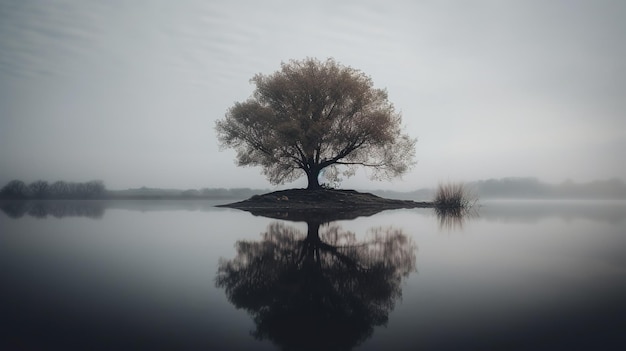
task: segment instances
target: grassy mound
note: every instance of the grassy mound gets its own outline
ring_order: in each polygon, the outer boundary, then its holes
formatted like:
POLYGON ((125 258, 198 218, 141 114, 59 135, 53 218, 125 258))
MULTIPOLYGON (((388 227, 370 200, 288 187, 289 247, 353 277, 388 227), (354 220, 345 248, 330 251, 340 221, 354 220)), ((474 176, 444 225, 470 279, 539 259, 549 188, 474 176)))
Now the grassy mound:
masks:
POLYGON ((275 218, 299 220, 315 217, 324 221, 355 218, 361 216, 365 216, 389 209, 428 207, 434 207, 431 202, 418 202, 407 200, 399 200, 382 198, 369 193, 362 193, 352 190, 320 189, 316 190, 298 189, 290 189, 254 196, 247 200, 219 206, 245 210, 257 215, 275 218))

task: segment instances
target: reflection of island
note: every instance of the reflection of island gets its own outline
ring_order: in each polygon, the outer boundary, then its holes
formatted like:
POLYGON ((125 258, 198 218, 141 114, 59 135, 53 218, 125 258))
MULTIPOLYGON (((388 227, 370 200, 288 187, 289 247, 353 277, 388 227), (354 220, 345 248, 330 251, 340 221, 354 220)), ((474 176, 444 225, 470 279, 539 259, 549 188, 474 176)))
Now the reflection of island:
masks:
POLYGON ((268 339, 287 350, 348 350, 367 339, 372 333, 375 326, 385 325, 396 300, 401 296, 401 281, 416 269, 416 245, 400 230, 391 228, 371 230, 370 239, 358 242, 354 233, 343 231, 336 225, 322 225, 318 222, 309 222, 307 234, 279 222, 272 223, 259 242, 237 241, 237 256, 233 259, 220 262, 215 285, 225 289, 230 302, 251 314, 257 327, 253 335, 260 339, 268 339))
POLYGON ((39 218, 44 218, 49 215, 57 218, 70 217, 102 218, 106 207, 104 202, 96 200, 82 200, 48 201, 12 201, 1 203, 0 208, 6 215, 12 218, 19 218, 28 215, 39 218))

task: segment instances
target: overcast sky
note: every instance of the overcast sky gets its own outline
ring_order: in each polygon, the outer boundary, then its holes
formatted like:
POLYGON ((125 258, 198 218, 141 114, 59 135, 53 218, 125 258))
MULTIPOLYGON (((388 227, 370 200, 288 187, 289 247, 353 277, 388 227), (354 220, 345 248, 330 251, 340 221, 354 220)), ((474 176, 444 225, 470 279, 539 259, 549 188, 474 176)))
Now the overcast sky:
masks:
MULTIPOLYGON (((29 182, 37 179, 79 181, 102 179, 110 190, 144 186, 180 188, 223 187, 273 188, 257 168, 238 168, 232 150, 219 151, 214 125, 234 102, 247 99, 254 89, 248 80, 256 73, 269 74, 279 69, 281 61, 308 57, 331 58, 371 75, 376 87, 388 89, 389 98, 402 114, 407 133, 417 138, 417 166, 403 178, 388 182, 369 181, 363 172, 341 183, 343 188, 412 190, 436 185, 440 181, 467 181, 490 178, 532 176, 548 182, 586 181, 626 176, 626 1, 525 0, 515 1, 337 1, 222 1, 0 0, 0 184, 16 177, 29 182)), ((306 186, 305 178, 286 186, 306 186)))

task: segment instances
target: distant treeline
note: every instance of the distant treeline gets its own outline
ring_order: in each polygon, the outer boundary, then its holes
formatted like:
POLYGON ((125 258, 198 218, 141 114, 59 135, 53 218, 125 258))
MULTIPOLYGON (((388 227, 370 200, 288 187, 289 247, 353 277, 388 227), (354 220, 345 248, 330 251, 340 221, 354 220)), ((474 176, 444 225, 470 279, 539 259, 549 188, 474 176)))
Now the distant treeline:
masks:
POLYGON ((267 190, 244 188, 234 188, 230 189, 220 188, 205 188, 198 190, 194 189, 186 190, 150 188, 145 187, 125 190, 107 190, 103 182, 98 180, 83 182, 74 182, 58 181, 51 183, 41 180, 27 184, 20 180, 12 180, 0 189, 0 198, 17 200, 38 199, 243 199, 266 192, 267 190))
POLYGON ((501 179, 491 179, 468 183, 469 187, 473 189, 481 198, 534 198, 539 199, 543 198, 568 199, 626 199, 626 184, 623 180, 615 178, 606 180, 600 180, 584 183, 576 183, 570 180, 557 184, 550 184, 542 182, 535 178, 503 178, 501 179))
MULTIPOLYGON (((19 180, 13 180, 0 189, 0 198, 5 199, 246 199, 256 195, 269 192, 268 189, 234 188, 208 188, 187 190, 150 188, 145 187, 123 190, 107 190, 103 182, 97 180, 80 183, 59 181, 52 183, 40 180, 27 184, 19 180)), ((490 198, 547 199, 626 199, 626 184, 623 180, 615 178, 606 180, 599 180, 586 183, 575 183, 571 181, 567 181, 557 184, 544 183, 535 178, 503 178, 468 182, 464 185, 481 199, 490 198)), ((387 190, 377 191, 363 190, 386 198, 407 199, 425 201, 433 200, 435 188, 424 188, 410 192, 399 192, 387 190)))
POLYGON ((108 191, 109 198, 117 198, 121 199, 125 198, 140 199, 164 199, 168 198, 175 199, 245 199, 257 194, 261 194, 269 190, 242 188, 208 188, 183 190, 175 189, 166 189, 141 187, 141 188, 122 190, 108 191))
MULTIPOLYGON (((535 178, 529 177, 515 178, 506 178, 482 180, 465 183, 465 187, 481 199, 492 198, 531 199, 626 199, 626 184, 623 180, 615 178, 606 180, 600 180, 584 183, 576 183, 572 181, 567 181, 557 184, 544 183, 535 178)), ((424 188, 409 192, 398 192, 386 190, 370 191, 379 196, 390 198, 405 199, 427 201, 432 200, 435 194, 435 188, 424 188)))
POLYGON ((83 182, 73 182, 57 181, 51 184, 46 181, 40 180, 27 184, 20 180, 12 180, 0 189, 0 198, 9 199, 88 199, 101 198, 106 195, 106 189, 103 182, 98 180, 83 182))

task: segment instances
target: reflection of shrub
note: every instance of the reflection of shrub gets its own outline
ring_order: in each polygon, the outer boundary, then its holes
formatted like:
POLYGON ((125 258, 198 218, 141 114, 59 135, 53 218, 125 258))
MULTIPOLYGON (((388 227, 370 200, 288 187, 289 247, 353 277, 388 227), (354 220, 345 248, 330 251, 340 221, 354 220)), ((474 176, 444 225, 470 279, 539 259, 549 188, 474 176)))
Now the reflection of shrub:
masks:
POLYGON ((448 209, 455 208, 459 209, 471 207, 476 201, 475 196, 467 189, 463 183, 450 183, 448 184, 439 184, 435 194, 435 197, 433 201, 436 208, 444 208, 448 209))
POLYGON ((439 225, 440 229, 445 229, 449 230, 462 229, 466 221, 470 219, 478 216, 478 212, 476 208, 472 207, 436 207, 435 210, 436 215, 439 221, 439 225))

